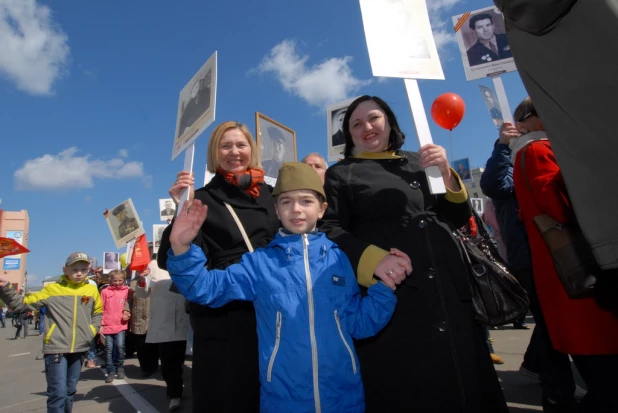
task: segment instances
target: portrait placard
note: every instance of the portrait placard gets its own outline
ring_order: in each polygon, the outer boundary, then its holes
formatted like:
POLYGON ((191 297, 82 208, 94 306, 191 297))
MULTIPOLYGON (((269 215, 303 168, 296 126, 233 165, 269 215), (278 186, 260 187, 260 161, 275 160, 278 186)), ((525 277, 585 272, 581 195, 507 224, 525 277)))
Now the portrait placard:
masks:
POLYGON ((481 217, 484 212, 484 199, 480 198, 470 198, 470 200, 472 207, 477 213, 481 217))
POLYGON ((467 81, 494 76, 517 70, 507 38, 503 14, 495 7, 485 8, 465 13, 452 17, 454 28, 462 59, 467 81))
POLYGON ((438 54, 429 19, 427 7, 425 0, 360 0, 361 11, 364 29, 373 75, 380 76, 413 79, 445 79, 438 54))
POLYGON ((266 182, 272 185, 273 180, 277 179, 280 167, 286 162, 294 162, 297 160, 296 149, 296 136, 295 131, 256 111, 256 138, 262 167, 265 172, 265 176, 271 180, 266 182))
POLYGON ((162 235, 165 229, 169 225, 156 224, 154 225, 153 226, 153 253, 157 253, 159 248, 162 237, 162 235))
POLYGON ((129 199, 114 207, 105 218, 117 248, 120 248, 133 239, 144 233, 142 226, 131 199, 129 199))
POLYGON ((456 171, 463 182, 472 182, 472 177, 470 169, 470 162, 469 158, 461 158, 451 162, 451 167, 456 171))
POLYGON ((345 139, 343 131, 343 122, 348 106, 357 98, 353 98, 331 105, 327 107, 327 146, 328 162, 333 162, 337 161, 343 157, 345 146, 345 139))
POLYGON ((166 221, 173 219, 176 213, 176 207, 171 197, 165 199, 159 199, 159 205, 160 217, 161 221, 166 221))
POLYGON ((484 102, 485 102, 487 108, 493 123, 499 130, 504 120, 501 108, 495 92, 492 88, 479 84, 479 88, 484 102))
POLYGON ((171 159, 173 160, 193 143, 215 119, 217 75, 217 52, 215 51, 205 63, 181 91, 178 106, 176 130, 171 159))
POLYGON ((106 274, 114 270, 120 270, 121 268, 119 256, 121 255, 117 252, 103 252, 103 273, 106 274))

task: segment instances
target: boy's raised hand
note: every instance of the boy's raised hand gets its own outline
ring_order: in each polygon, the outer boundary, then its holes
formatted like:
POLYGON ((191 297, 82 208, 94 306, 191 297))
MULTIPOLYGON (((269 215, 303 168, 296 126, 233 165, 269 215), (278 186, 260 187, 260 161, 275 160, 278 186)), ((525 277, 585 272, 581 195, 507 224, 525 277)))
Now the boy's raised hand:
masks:
POLYGON ((0 288, 3 288, 9 281, 6 279, 2 277, 0 277, 0 288))
POLYGON ((208 207, 199 200, 194 200, 185 202, 180 213, 174 221, 170 237, 170 242, 174 255, 180 255, 188 251, 191 243, 196 237, 207 216, 208 207))

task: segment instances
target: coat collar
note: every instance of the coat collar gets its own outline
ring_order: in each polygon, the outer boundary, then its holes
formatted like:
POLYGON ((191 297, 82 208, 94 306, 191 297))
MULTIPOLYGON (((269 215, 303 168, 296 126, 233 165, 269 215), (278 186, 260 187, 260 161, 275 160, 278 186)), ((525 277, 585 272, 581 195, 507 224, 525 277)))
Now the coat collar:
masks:
POLYGON ((268 248, 280 248, 285 249, 288 255, 303 255, 303 235, 306 235, 309 245, 311 249, 318 248, 325 252, 335 246, 333 242, 327 238, 323 232, 316 231, 306 234, 282 234, 281 231, 276 234, 274 240, 269 244, 268 248))
POLYGON ((215 175, 212 179, 203 189, 207 191, 212 197, 222 202, 226 202, 233 206, 245 208, 264 209, 269 209, 269 206, 275 205, 271 193, 271 188, 265 184, 260 184, 260 195, 255 199, 243 191, 239 189, 230 183, 219 173, 215 173, 215 175))

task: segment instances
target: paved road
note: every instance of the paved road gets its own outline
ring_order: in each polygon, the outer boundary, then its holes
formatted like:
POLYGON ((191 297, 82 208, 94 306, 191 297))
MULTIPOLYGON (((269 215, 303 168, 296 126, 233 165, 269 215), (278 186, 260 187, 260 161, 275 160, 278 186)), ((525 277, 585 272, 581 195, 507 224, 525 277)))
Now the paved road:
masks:
MULTIPOLYGON (((138 411, 142 413, 166 412, 168 403, 165 394, 165 384, 159 373, 148 379, 142 379, 136 358, 126 360, 126 380, 115 380, 114 384, 104 384, 104 372, 99 369, 83 369, 74 406, 75 413, 85 412, 92 413, 106 412, 129 413, 138 411)), ((46 412, 46 388, 43 361, 38 361, 34 358, 41 347, 41 337, 33 335, 24 340, 12 340, 15 330, 12 326, 0 330, 0 413, 37 412, 46 412)), ((540 404, 540 387, 538 383, 518 373, 519 366, 531 334, 531 330, 514 330, 506 326, 503 330, 492 331, 496 352, 505 359, 505 364, 496 366, 504 391, 512 413, 525 413, 542 411, 540 404)), ((185 369, 185 396, 183 400, 183 412, 191 412, 191 400, 190 381, 191 361, 187 361, 185 369)), ((29 333, 35 334, 31 328, 29 333)))

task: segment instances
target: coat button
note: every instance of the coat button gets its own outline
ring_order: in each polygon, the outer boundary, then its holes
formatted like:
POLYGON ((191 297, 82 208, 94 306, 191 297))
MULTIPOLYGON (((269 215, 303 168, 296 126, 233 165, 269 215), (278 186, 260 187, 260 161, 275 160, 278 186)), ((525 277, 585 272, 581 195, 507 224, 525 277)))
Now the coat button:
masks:
POLYGON ((420 183, 418 181, 414 181, 408 185, 410 186, 410 187, 414 189, 418 189, 420 187, 420 183))
POLYGON ((438 323, 437 327, 438 331, 442 332, 446 332, 447 330, 447 323, 443 321, 439 323, 438 323))
POLYGON ((428 278, 431 279, 435 278, 435 270, 433 268, 429 268, 431 269, 428 269, 427 274, 428 278))
POLYGON ((420 222, 419 220, 418 226, 420 229, 424 229, 427 226, 426 221, 422 220, 420 222))

